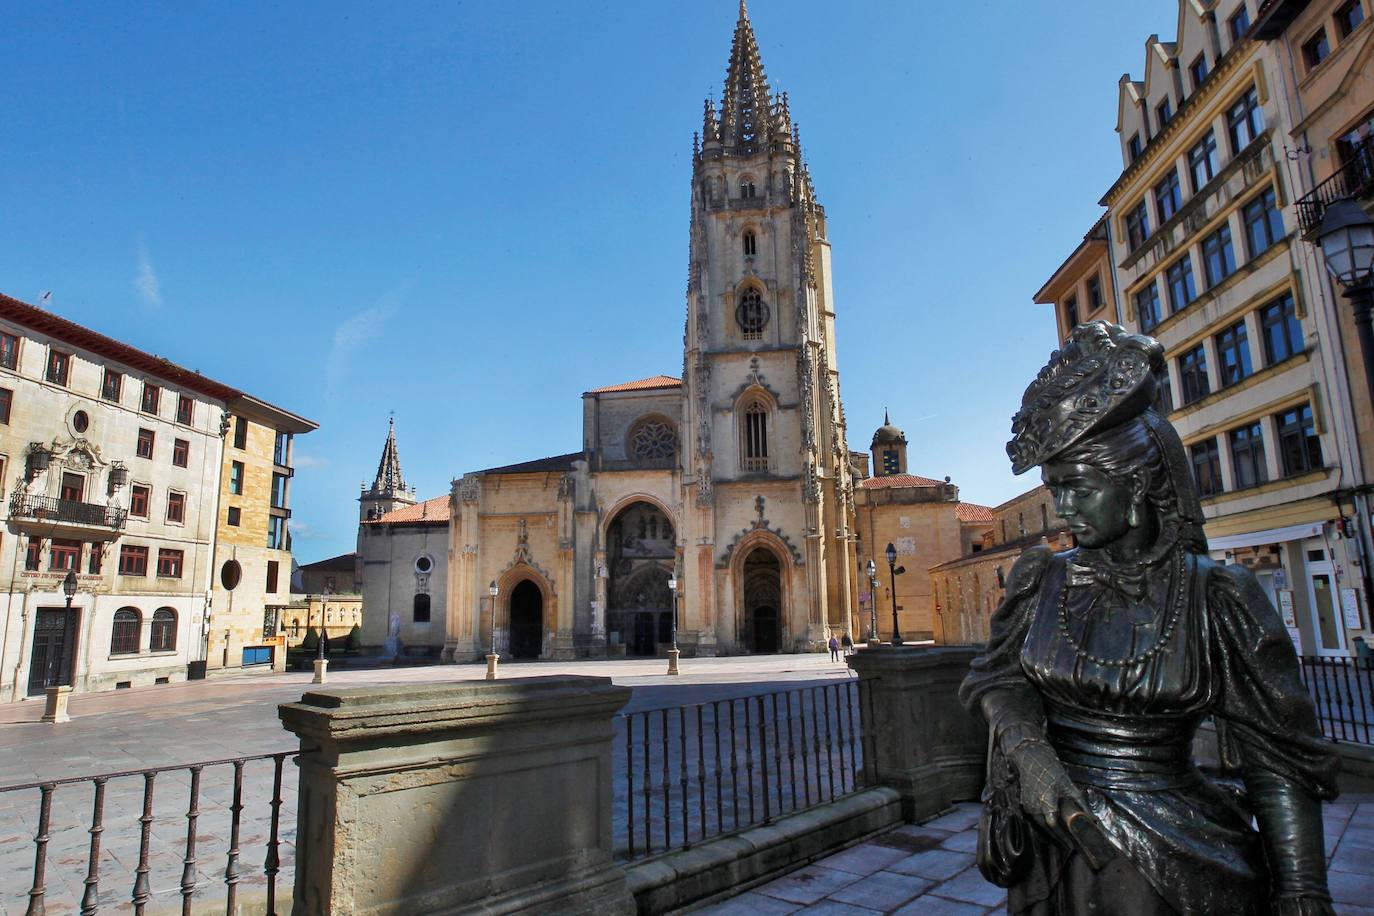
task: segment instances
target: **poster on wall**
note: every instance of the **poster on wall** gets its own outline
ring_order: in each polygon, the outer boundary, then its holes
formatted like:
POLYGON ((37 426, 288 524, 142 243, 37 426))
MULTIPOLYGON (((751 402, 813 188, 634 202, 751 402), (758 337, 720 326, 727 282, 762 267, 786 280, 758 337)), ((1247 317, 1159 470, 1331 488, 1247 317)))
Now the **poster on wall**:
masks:
POLYGON ((1278 607, 1283 623, 1296 649, 1301 653, 1300 634, 1297 625, 1294 609, 1292 589, 1284 588, 1277 589, 1278 607))
POLYGON ((1347 629, 1360 629, 1362 625, 1358 598, 1356 590, 1352 588, 1342 588, 1339 593, 1344 620, 1344 624, 1347 629))

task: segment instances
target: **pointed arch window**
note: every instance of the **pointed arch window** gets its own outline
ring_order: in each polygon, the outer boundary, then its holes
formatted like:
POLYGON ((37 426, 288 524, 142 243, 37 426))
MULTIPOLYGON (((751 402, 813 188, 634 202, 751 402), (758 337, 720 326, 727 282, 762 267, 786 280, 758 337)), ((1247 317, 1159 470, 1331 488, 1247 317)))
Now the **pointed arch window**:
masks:
POLYGON ((757 237, 754 231, 748 230, 743 233, 743 254, 747 257, 754 257, 757 253, 757 237))
POLYGON ((756 197, 756 186, 752 177, 745 177, 740 180, 739 188, 740 190, 740 197, 743 199, 752 199, 756 197))
POLYGON ((750 286, 744 290, 740 297, 736 313, 737 320, 745 340, 761 340, 770 316, 769 309, 757 288, 750 286))
POLYGON ((744 471, 767 471, 769 466, 768 427, 768 405, 760 398, 756 398, 743 410, 742 447, 742 463, 744 471))

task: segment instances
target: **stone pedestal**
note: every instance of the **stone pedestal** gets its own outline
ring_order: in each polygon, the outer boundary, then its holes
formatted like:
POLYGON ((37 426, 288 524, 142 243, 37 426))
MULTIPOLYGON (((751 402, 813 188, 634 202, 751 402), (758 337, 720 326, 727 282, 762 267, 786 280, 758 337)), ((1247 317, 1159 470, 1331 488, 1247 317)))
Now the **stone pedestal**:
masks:
POLYGON ((46 688, 45 710, 41 721, 57 724, 69 722, 68 703, 72 688, 69 684, 46 688))
POLYGON ((680 650, 676 649, 671 649, 667 651, 668 662, 667 675, 680 675, 679 666, 680 650))
POLYGON ((327 676, 328 660, 318 658, 313 661, 313 667, 314 675, 312 681, 313 684, 325 684, 327 680, 327 676))
POLYGON ((910 821, 926 820, 958 801, 977 800, 982 790, 986 755, 986 729, 960 706, 956 692, 977 652, 963 647, 896 647, 881 644, 850 656, 846 662, 859 675, 862 694, 861 711, 866 755, 872 755, 878 783, 900 791, 904 817, 910 821))
POLYGON ((301 742, 294 913, 387 916, 420 913, 515 913, 632 914, 635 908, 622 870, 612 863, 612 718, 631 694, 606 678, 567 676, 415 687, 361 688, 306 692, 301 702, 280 706, 280 718, 301 742))
POLYGON ((487 669, 485 679, 490 681, 498 678, 498 664, 500 656, 497 654, 486 654, 487 669))

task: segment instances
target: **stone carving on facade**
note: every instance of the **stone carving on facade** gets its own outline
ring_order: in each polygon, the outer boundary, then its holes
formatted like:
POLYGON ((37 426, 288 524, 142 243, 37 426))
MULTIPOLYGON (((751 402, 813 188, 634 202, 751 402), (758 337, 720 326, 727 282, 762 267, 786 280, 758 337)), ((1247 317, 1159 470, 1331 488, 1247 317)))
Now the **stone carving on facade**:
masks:
POLYGON ((787 548, 797 565, 804 565, 804 559, 801 553, 791 542, 789 536, 780 530, 772 527, 764 514, 766 505, 766 498, 760 495, 755 498, 755 505, 757 516, 750 526, 741 530, 734 536, 716 564, 717 568, 727 568, 730 564, 733 553, 740 540, 754 531, 766 531, 777 537, 787 548))
POLYGON ((799 394, 802 406, 802 423, 803 445, 808 452, 814 451, 816 447, 814 402, 811 396, 814 379, 814 372, 811 355, 805 343, 798 345, 797 368, 799 394))
POLYGON ((480 488, 480 480, 476 474, 466 474, 461 480, 459 486, 459 496, 461 501, 466 502, 475 502, 478 500, 480 488))
POLYGON ((677 432, 671 424, 663 420, 651 419, 639 423, 632 431, 630 437, 631 451, 635 459, 644 460, 666 459, 676 456, 678 445, 677 432))
POLYGON ((809 456, 805 463, 805 472, 803 482, 803 498, 805 502, 816 503, 820 501, 820 487, 816 462, 809 456))
POLYGON ((573 498, 575 493, 575 477, 571 474, 565 474, 560 478, 557 500, 568 500, 573 498))

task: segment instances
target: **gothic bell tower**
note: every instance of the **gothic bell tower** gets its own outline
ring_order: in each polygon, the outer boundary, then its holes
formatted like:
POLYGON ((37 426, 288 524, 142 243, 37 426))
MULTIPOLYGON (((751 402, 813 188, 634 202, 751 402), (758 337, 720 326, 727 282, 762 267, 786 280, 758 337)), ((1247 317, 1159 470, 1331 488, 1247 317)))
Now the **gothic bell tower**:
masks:
POLYGON ((701 134, 694 139, 684 370, 682 512, 688 612, 699 633, 699 651, 802 651, 823 643, 832 627, 847 627, 851 604, 852 490, 836 360, 833 297, 824 208, 818 203, 786 93, 771 93, 746 5, 741 1, 721 102, 706 101, 701 134))
POLYGON ((417 502, 413 487, 408 489, 401 471, 395 434, 394 421, 392 417, 375 478, 370 488, 364 485, 359 498, 360 506, 360 521, 369 521, 395 509, 413 505, 417 502))

